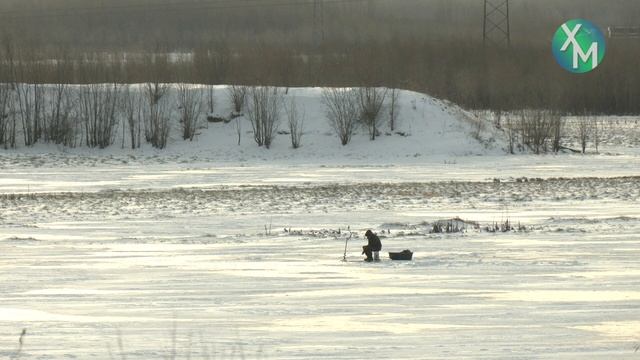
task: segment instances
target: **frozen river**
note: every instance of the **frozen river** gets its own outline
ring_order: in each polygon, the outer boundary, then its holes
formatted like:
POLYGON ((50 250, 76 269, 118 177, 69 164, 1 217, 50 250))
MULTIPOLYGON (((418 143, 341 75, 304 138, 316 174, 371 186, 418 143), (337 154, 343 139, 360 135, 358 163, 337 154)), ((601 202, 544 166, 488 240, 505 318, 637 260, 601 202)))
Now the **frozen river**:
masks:
POLYGON ((10 358, 18 352, 20 331, 27 329, 19 359, 189 359, 253 359, 470 358, 637 359, 634 349, 640 342, 640 183, 637 158, 579 164, 568 157, 556 161, 549 157, 524 157, 526 164, 508 157, 499 167, 489 156, 475 163, 473 158, 400 166, 236 166, 175 165, 71 164, 59 168, 7 166, 0 179, 0 317, 0 358, 10 358), (416 253, 413 262, 362 263, 359 249, 367 227, 383 235, 383 252, 410 249, 416 253), (431 234, 432 222, 457 216, 487 225, 509 219, 527 230, 493 234, 471 226, 462 234, 431 234), (348 262, 341 262, 348 228, 355 232, 348 245, 348 262), (542 177, 544 181, 514 182, 519 176, 542 177))

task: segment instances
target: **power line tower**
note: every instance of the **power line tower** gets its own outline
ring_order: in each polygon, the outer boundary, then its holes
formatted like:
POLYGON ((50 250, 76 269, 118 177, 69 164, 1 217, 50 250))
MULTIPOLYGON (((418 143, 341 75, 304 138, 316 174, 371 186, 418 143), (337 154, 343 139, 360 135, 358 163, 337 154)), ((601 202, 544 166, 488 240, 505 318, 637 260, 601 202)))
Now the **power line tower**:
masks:
POLYGON ((492 44, 496 45, 509 47, 511 42, 510 29, 509 6, 509 0, 484 0, 483 41, 484 45, 492 44))
POLYGON ((313 0, 313 41, 316 46, 318 46, 323 42, 325 38, 324 23, 324 0, 313 0))

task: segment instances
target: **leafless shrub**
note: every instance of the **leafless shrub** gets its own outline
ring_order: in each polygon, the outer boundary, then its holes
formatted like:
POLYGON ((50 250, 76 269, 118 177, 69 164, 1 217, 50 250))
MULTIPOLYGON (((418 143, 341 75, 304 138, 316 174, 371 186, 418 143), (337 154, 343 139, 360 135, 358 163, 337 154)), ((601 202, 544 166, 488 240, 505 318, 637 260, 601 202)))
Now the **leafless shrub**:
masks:
POLYGON ((243 117, 236 117, 235 120, 235 128, 237 135, 237 143, 239 147, 241 144, 242 126, 242 121, 243 117))
POLYGON ((370 136, 370 140, 375 140, 378 130, 378 126, 380 122, 380 112, 384 103, 387 94, 387 90, 373 87, 364 87, 357 90, 360 109, 360 118, 361 120, 368 130, 370 136))
POLYGON ((521 136, 523 143, 531 149, 537 154, 547 151, 547 141, 550 137, 551 133, 551 120, 548 111, 540 110, 523 110, 520 115, 521 117, 521 136))
POLYGON ((259 146, 264 146, 269 150, 280 120, 280 107, 282 104, 282 95, 277 87, 251 87, 248 92, 249 100, 248 98, 247 114, 252 125, 254 134, 254 139, 259 146))
MULTIPOLYGON (((132 91, 131 86, 127 86, 123 92, 121 108, 122 114, 124 119, 123 124, 127 125, 131 146, 132 150, 141 146, 141 132, 143 113, 143 104, 144 100, 142 95, 137 91, 132 91)), ((123 143, 124 141, 124 135, 123 137, 123 143)))
POLYGON ((42 134, 42 130, 44 113, 44 102, 45 100, 43 87, 39 84, 33 84, 15 83, 16 97, 16 114, 21 123, 25 146, 30 146, 36 143, 40 138, 42 134))
POLYGON ((582 151, 583 154, 586 153, 587 142, 589 137, 589 119, 586 117, 581 117, 583 118, 578 118, 577 128, 578 136, 582 151))
POLYGON ((168 115, 168 101, 164 98, 160 98, 156 104, 148 104, 143 113, 145 128, 145 140, 154 147, 161 149, 165 148, 167 143, 170 131, 170 119, 168 115))
POLYGON ((505 130, 507 135, 508 143, 508 150, 510 154, 515 154, 515 147, 518 142, 518 130, 516 127, 516 123, 510 115, 505 116, 506 124, 506 128, 505 130))
POLYGON ((497 129, 501 129, 502 127, 503 110, 499 109, 495 111, 494 116, 494 125, 497 129))
POLYGON ((550 116, 552 137, 552 150, 557 153, 562 147, 561 141, 564 134, 564 119, 559 113, 555 112, 551 112, 549 116, 550 116))
POLYGON ((209 114, 210 114, 214 113, 215 107, 214 86, 212 85, 207 85, 206 88, 206 98, 207 110, 209 114))
POLYGON ((70 147, 75 147, 76 143, 77 128, 76 117, 73 116, 73 110, 75 104, 68 85, 64 84, 56 84, 48 91, 47 102, 45 112, 45 126, 44 137, 45 141, 70 147))
POLYGON ((322 93, 323 102, 326 108, 327 117, 331 126, 337 134, 343 146, 347 145, 351 139, 356 126, 359 114, 358 99, 358 95, 354 90, 346 88, 325 88, 322 93))
POLYGON ((303 111, 302 115, 298 110, 295 98, 292 98, 289 105, 286 109, 289 129, 292 147, 297 150, 301 145, 301 140, 303 133, 305 115, 303 111))
POLYGON ((106 148, 113 143, 116 129, 118 124, 117 108, 119 104, 120 85, 116 84, 88 84, 79 88, 78 93, 78 115, 84 125, 85 144, 90 147, 106 148))
POLYGON ((590 117, 590 122, 591 130, 593 137, 593 143, 597 154, 599 152, 599 148, 601 137, 601 129, 602 125, 601 124, 598 116, 594 116, 590 117))
POLYGON ((484 113, 475 112, 472 114, 464 114, 462 115, 471 128, 470 136, 472 137, 480 142, 486 141, 482 138, 482 134, 486 129, 487 119, 484 113))
POLYGON ((398 102, 399 98, 399 90, 395 88, 392 88, 389 97, 389 118, 390 130, 391 132, 395 131, 399 110, 399 106, 398 102))
POLYGON ((228 89, 229 97, 235 114, 240 114, 245 106, 247 91, 247 87, 243 86, 230 86, 228 89))
POLYGON ((147 99, 147 106, 144 112, 145 136, 146 141, 156 148, 163 149, 166 145, 170 130, 170 126, 167 108, 168 101, 165 96, 168 90, 168 86, 157 81, 145 84, 145 91, 147 99))
POLYGON ((197 131, 202 113, 202 93, 198 90, 184 84, 180 84, 178 87, 178 103, 180 111, 180 122, 182 126, 182 133, 183 139, 192 141, 197 131))
POLYGON ((15 148, 15 122, 11 122, 16 118, 10 115, 13 105, 13 98, 10 84, 2 83, 4 84, 0 84, 0 144, 6 149, 10 146, 15 148), (12 134, 12 125, 14 130, 12 134), (13 142, 12 140, 12 136, 13 134, 13 142))
POLYGON ((151 105, 159 104, 158 103, 164 96, 167 92, 169 88, 168 84, 163 84, 157 81, 153 82, 149 82, 145 84, 145 90, 148 100, 151 105))
POLYGON ((504 232, 519 231, 525 231, 527 230, 526 226, 522 226, 519 222, 517 226, 511 222, 510 217, 501 222, 496 222, 484 228, 484 231, 492 233, 504 232))
POLYGON ((507 136, 509 153, 514 153, 516 146, 521 150, 528 149, 532 150, 537 154, 543 153, 549 151, 558 152, 562 147, 561 141, 564 135, 564 120, 558 112, 547 110, 533 109, 521 110, 517 115, 515 119, 513 114, 502 114, 503 121, 501 126, 504 130, 507 136))

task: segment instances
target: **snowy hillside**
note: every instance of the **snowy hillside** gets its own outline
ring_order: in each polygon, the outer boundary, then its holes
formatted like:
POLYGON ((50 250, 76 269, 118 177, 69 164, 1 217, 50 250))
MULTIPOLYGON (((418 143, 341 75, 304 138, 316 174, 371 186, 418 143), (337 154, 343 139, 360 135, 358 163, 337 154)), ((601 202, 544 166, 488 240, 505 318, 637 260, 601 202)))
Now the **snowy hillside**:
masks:
MULTIPOLYGON (((4 153, 37 154, 62 152, 81 155, 129 155, 138 156, 157 155, 163 157, 187 158, 200 161, 228 162, 240 162, 256 160, 283 160, 297 162, 313 162, 326 160, 349 161, 371 160, 375 162, 388 163, 425 156, 436 155, 460 156, 482 154, 503 154, 505 145, 502 135, 485 126, 472 114, 464 111, 456 106, 416 92, 401 91, 398 98, 396 128, 390 131, 388 98, 381 112, 380 136, 374 141, 370 141, 366 128, 357 127, 351 143, 343 147, 328 121, 321 88, 301 88, 281 89, 284 94, 280 111, 279 133, 270 149, 259 148, 253 139, 251 123, 245 115, 238 119, 241 123, 241 137, 239 146, 235 119, 227 123, 207 122, 204 110, 200 120, 201 128, 192 142, 182 140, 176 86, 172 86, 166 95, 171 118, 171 131, 166 149, 158 150, 143 142, 142 149, 131 150, 129 136, 123 134, 124 121, 120 122, 114 144, 106 149, 90 149, 84 146, 71 149, 53 145, 39 144, 32 147, 19 146, 17 150, 11 150, 4 153), (299 112, 305 116, 301 149, 293 149, 287 132, 286 105, 291 103, 294 98, 299 112)), ((229 118, 232 108, 227 86, 214 86, 215 111, 209 115, 229 118)), ((131 90, 139 93, 145 90, 142 85, 132 85, 131 90)), ((204 86, 192 85, 206 97, 207 90, 204 86)), ((75 86, 72 91, 80 91, 80 86, 75 86)))
MULTIPOLYGON (((407 91, 401 92, 399 99, 399 118, 397 127, 393 133, 388 128, 388 112, 383 110, 384 121, 380 129, 382 135, 374 141, 369 140, 366 129, 358 128, 351 143, 343 147, 327 120, 322 99, 322 89, 318 88, 290 89, 284 100, 287 104, 293 96, 306 116, 301 148, 293 150, 287 135, 278 135, 272 148, 268 151, 257 147, 251 137, 248 119, 244 126, 246 130, 239 149, 236 140, 237 136, 233 124, 210 124, 198 138, 197 150, 220 159, 244 159, 248 158, 279 159, 287 158, 296 159, 368 159, 380 161, 439 154, 444 155, 462 155, 503 152, 500 146, 494 146, 490 149, 471 135, 474 130, 474 117, 456 106, 448 104, 426 95, 407 91)), ((226 88, 220 86, 217 97, 223 114, 231 113, 226 96, 226 88)), ((170 151, 189 151, 190 145, 173 140, 170 151)), ((284 118, 279 129, 286 130, 284 118)), ((491 138, 493 134, 483 133, 484 137, 491 138)))

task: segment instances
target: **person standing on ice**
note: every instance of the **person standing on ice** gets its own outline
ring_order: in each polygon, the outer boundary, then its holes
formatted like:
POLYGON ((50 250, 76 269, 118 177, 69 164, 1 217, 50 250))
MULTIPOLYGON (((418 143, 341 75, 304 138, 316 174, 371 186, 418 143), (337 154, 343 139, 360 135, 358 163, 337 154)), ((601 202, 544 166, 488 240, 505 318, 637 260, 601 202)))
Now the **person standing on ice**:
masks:
POLYGON ((370 230, 366 230, 365 236, 367 237, 368 243, 367 245, 363 246, 363 250, 362 254, 366 254, 367 258, 364 260, 368 262, 375 261, 380 261, 379 256, 379 251, 381 251, 382 246, 379 237, 370 230))

